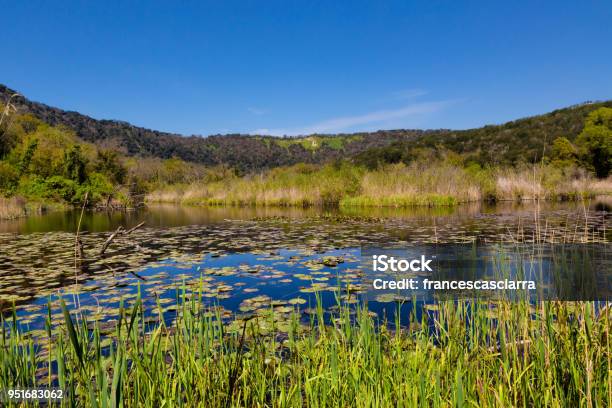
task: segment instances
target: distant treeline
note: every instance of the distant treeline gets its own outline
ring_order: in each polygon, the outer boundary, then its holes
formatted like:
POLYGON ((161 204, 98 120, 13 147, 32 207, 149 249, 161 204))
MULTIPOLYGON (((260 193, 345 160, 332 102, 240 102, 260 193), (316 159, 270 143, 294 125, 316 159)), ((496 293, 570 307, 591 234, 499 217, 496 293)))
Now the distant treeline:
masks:
MULTIPOLYGON (((549 153, 545 150, 557 137, 564 137, 572 143, 581 132, 588 114, 601 107, 612 107, 612 101, 583 104, 503 124, 462 131, 444 130, 395 130, 334 135, 313 135, 297 138, 279 138, 266 136, 232 135, 200 137, 196 136, 187 137, 138 127, 122 121, 97 120, 76 112, 66 111, 28 100, 20 95, 10 100, 19 113, 28 113, 48 124, 55 126, 61 125, 73 130, 80 139, 107 148, 112 148, 128 156, 155 157, 164 159, 175 158, 208 166, 224 165, 244 173, 300 163, 323 164, 336 160, 356 157, 358 161, 373 167, 375 161, 393 162, 399 159, 404 161, 420 149, 433 149, 442 148, 461 154, 469 155, 470 160, 481 165, 512 165, 536 162, 549 153)), ((0 84, 0 102, 6 102, 16 92, 0 84)))
POLYGON ((385 147, 367 149, 354 157, 355 162, 375 169, 379 164, 400 162, 409 163, 413 160, 427 156, 435 156, 440 152, 449 151, 462 156, 462 160, 469 164, 476 164, 482 167, 502 167, 553 161, 560 165, 578 165, 592 172, 599 178, 607 178, 612 168, 612 113, 611 102, 582 105, 575 108, 558 110, 548 114, 519 120, 500 125, 462 131, 443 131, 426 134, 409 142, 404 141, 394 142, 385 147))
MULTIPOLYGON (((87 193, 89 205, 108 206, 130 206, 148 193, 150 198, 160 201, 175 201, 214 205, 419 205, 443 205, 482 199, 575 198, 586 193, 608 191, 610 180, 594 185, 594 177, 606 180, 612 167, 612 113, 611 102, 582 105, 500 125, 462 131, 386 131, 333 136, 320 135, 298 138, 280 138, 237 135, 187 138, 138 128, 122 122, 104 121, 30 102, 19 96, 8 96, 0 107, 0 197, 19 197, 21 202, 59 202, 71 205, 81 205, 87 193), (533 165, 538 165, 539 180, 528 180, 534 176, 533 165)), ((2 88, 5 94, 12 91, 2 88)))

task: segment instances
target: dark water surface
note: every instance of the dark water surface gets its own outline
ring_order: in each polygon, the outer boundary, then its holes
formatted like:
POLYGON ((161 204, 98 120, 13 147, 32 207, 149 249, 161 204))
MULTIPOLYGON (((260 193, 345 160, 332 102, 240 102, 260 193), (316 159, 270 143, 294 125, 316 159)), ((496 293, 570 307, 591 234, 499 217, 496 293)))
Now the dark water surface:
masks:
MULTIPOLYGON (((202 295, 206 302, 220 307, 222 314, 261 312, 274 307, 278 315, 288 314, 297 306, 307 313, 314 305, 314 291, 321 292, 326 307, 335 304, 334 291, 339 285, 357 287, 363 276, 360 254, 363 245, 406 245, 410 244, 524 242, 586 243, 595 242, 607 251, 611 236, 610 202, 602 198, 588 203, 501 204, 493 205, 478 204, 446 208, 385 209, 341 211, 337 209, 218 208, 159 206, 133 212, 85 213, 81 227, 85 261, 75 263, 75 231, 80 215, 78 211, 55 213, 18 220, 0 222, 0 306, 6 311, 16 304, 23 323, 42 328, 47 302, 51 300, 54 325, 62 321, 58 300, 61 295, 73 307, 77 305, 92 319, 107 322, 116 315, 120 299, 129 305, 140 290, 145 304, 150 310, 162 308, 165 319, 171 320, 176 312, 175 297, 184 291, 190 296, 202 295), (102 256, 100 250, 110 233, 120 226, 128 229, 144 220, 145 226, 128 235, 119 235, 102 256)), ((339 293, 343 301, 355 302, 358 297, 346 291, 339 293)), ((380 315, 392 310, 372 302, 372 310, 380 315)))
MULTIPOLYGON (((470 222, 486 217, 498 217, 498 224, 522 219, 533 218, 538 206, 534 203, 501 202, 496 204, 478 203, 465 204, 455 207, 440 207, 436 208, 420 207, 399 209, 395 208, 355 208, 351 209, 289 208, 207 207, 169 205, 150 205, 145 209, 123 212, 85 212, 80 230, 92 232, 102 232, 115 230, 119 226, 129 228, 145 220, 148 227, 167 228, 198 224, 203 225, 214 224, 229 220, 250 220, 264 218, 279 217, 298 219, 329 215, 399 219, 418 225, 431 223, 434 219, 470 222)), ((13 220, 0 220, 0 233, 11 233, 24 234, 38 232, 75 232, 81 215, 80 209, 32 216, 13 220)), ((571 214, 584 219, 585 205, 590 217, 612 211, 612 197, 597 197, 584 204, 571 202, 559 203, 547 202, 538 204, 541 216, 571 214)))

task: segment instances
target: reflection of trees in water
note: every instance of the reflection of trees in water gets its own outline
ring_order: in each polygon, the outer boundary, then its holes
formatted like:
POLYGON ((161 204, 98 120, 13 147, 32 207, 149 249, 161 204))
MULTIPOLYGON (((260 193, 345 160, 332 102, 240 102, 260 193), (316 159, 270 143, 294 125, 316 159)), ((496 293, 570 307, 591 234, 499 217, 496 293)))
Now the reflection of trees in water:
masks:
MULTIPOLYGON (((219 223, 225 220, 250 220, 268 218, 302 219, 312 217, 353 217, 370 219, 401 220, 417 227, 455 223, 466 225, 472 224, 476 225, 484 219, 486 224, 502 223, 504 229, 514 226, 519 218, 529 224, 537 205, 532 202, 501 202, 496 204, 480 203, 470 203, 452 207, 372 208, 319 208, 273 207, 206 207, 157 204, 141 210, 129 211, 87 212, 83 220, 83 230, 91 232, 111 231, 122 225, 128 228, 144 220, 151 227, 173 227, 186 225, 219 223), (486 218, 493 217, 495 221, 486 218)), ((0 233, 18 233, 59 231, 74 232, 78 221, 81 211, 60 211, 13 220, 0 220, 0 233)), ((584 217, 582 204, 567 202, 563 203, 545 202, 540 204, 540 213, 542 218, 561 217, 568 214, 584 217)), ((612 206, 612 196, 605 196, 589 201, 589 211, 609 211, 612 206)))

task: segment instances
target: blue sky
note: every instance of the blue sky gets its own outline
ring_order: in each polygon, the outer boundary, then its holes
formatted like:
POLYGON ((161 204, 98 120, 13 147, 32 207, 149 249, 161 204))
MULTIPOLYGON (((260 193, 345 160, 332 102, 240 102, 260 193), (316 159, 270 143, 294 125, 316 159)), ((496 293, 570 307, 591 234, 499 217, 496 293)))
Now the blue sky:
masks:
POLYGON ((397 128, 469 128, 506 121, 585 101, 612 99, 612 1, 406 1, 394 2, 372 1, 223 1, 97 2, 71 2, 3 1, 0 37, 0 81, 32 99, 99 118, 126 120, 136 125, 183 134, 252 133, 286 134, 331 133, 397 128))

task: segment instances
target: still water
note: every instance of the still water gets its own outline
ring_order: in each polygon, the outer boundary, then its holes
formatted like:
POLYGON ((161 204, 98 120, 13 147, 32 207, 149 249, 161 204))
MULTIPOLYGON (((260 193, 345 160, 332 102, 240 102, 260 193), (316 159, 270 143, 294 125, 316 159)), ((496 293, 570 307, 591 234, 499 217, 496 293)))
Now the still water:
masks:
MULTIPOLYGON (((176 296, 201 297, 226 317, 238 313, 256 313, 274 307, 279 316, 287 314, 297 307, 308 315, 315 303, 314 292, 320 292, 325 307, 334 307, 337 294, 344 302, 355 302, 358 298, 349 291, 334 293, 338 287, 357 286, 364 276, 360 256, 362 246, 416 245, 450 243, 475 243, 482 245, 498 242, 516 242, 595 243, 607 253, 611 236, 610 200, 603 198, 586 203, 502 204, 492 205, 478 204, 446 208, 387 209, 342 211, 335 209, 215 208, 173 206, 151 206, 144 210, 128 212, 85 212, 80 227, 85 260, 75 262, 75 232, 81 215, 79 211, 59 212, 17 220, 0 222, 0 305, 5 313, 15 305, 23 324, 36 328, 42 328, 48 301, 52 308, 52 324, 60 324, 59 298, 63 297, 72 308, 77 306, 92 320, 111 322, 121 301, 128 306, 140 293, 152 319, 160 312, 170 322, 176 312, 176 296), (120 226, 127 230, 144 221, 144 226, 127 235, 119 233, 104 253, 100 253, 105 241, 120 226)), ((370 305, 373 312, 383 317, 394 310, 373 300, 370 305)))
MULTIPOLYGON (((143 221, 151 228, 169 228, 190 225, 209 225, 231 220, 251 220, 276 218, 299 219, 326 216, 360 217, 394 219, 404 220, 406 224, 420 225, 428 225, 436 220, 466 225, 484 220, 486 224, 496 224, 504 228, 521 219, 533 218, 537 210, 542 217, 555 216, 564 216, 579 217, 584 221, 585 209, 590 217, 606 215, 612 210, 612 196, 596 197, 587 203, 542 203, 538 206, 531 202, 520 203, 512 202, 503 202, 495 204, 479 203, 466 204, 455 207, 440 207, 436 208, 418 207, 401 209, 391 208, 356 208, 347 210, 310 208, 306 209, 298 208, 209 207, 204 207, 169 205, 151 205, 144 209, 134 211, 96 212, 85 212, 82 220, 81 231, 102 232, 115 230, 119 226, 129 228, 143 221)), ((0 220, 0 234, 8 233, 24 234, 38 232, 75 232, 81 215, 79 210, 56 212, 12 220, 0 220)))

